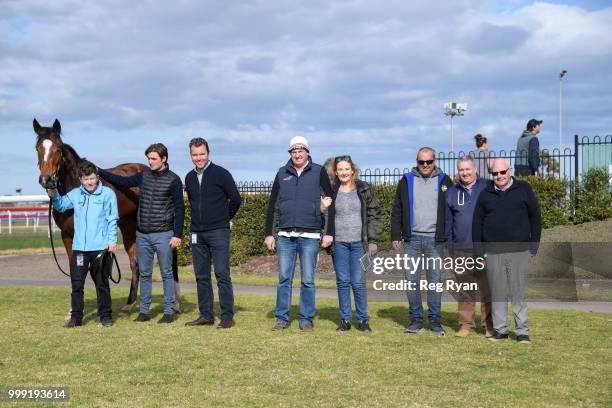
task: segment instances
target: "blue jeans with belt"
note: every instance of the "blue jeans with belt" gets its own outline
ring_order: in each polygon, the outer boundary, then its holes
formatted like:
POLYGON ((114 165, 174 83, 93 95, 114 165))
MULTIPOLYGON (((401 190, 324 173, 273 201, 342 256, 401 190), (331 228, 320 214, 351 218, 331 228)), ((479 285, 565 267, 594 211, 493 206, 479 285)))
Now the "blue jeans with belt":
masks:
POLYGON ((300 260, 301 276, 300 295, 299 318, 300 323, 311 323, 316 312, 315 303, 316 289, 315 291, 314 277, 319 249, 320 240, 311 238, 278 236, 278 242, 277 255, 279 270, 279 281, 277 289, 277 296, 275 312, 276 321, 286 324, 289 322, 289 318, 292 300, 292 285, 295 269, 296 258, 299 253, 300 260))
POLYGON ((365 275, 362 269, 360 259, 364 254, 363 242, 359 241, 357 242, 334 242, 334 250, 333 261, 336 277, 340 314, 341 320, 352 321, 352 313, 350 292, 352 287, 355 302, 357 322, 368 321, 366 285, 365 284, 365 275))

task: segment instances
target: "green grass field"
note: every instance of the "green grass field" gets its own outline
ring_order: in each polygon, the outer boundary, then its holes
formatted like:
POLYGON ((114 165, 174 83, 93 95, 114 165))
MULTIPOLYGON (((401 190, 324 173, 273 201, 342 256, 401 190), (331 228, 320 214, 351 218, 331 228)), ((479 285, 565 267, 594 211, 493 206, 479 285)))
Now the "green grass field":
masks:
MULTIPOLYGON (((337 307, 335 300, 319 300, 314 333, 301 333, 295 322, 284 332, 272 332, 274 298, 238 295, 236 299, 236 327, 223 331, 208 327, 185 328, 182 324, 196 316, 195 293, 187 293, 184 301, 185 313, 172 325, 131 322, 135 315, 119 318, 112 328, 103 328, 94 323, 95 292, 86 290, 86 318, 84 326, 73 330, 62 329, 64 315, 69 303, 69 289, 1 288, 0 329, 3 347, 0 356, 0 386, 67 386, 71 394, 70 406, 263 406, 533 406, 611 406, 612 398, 609 381, 612 377, 611 316, 607 314, 530 310, 531 345, 522 345, 513 340, 497 343, 485 340, 483 335, 462 339, 453 337, 456 307, 443 306, 443 323, 450 334, 444 337, 404 334, 402 328, 408 322, 405 303, 370 303, 371 322, 374 332, 368 335, 355 331, 336 333, 337 307)), ((114 290, 114 309, 118 310, 127 295, 126 290, 114 290)), ((156 291, 152 310, 159 318, 161 294, 156 291)))

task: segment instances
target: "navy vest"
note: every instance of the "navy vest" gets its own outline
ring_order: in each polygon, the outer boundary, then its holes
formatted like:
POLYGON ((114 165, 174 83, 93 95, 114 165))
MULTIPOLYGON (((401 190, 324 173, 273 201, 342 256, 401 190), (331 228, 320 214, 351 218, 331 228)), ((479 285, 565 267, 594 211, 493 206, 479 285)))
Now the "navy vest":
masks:
POLYGON ((297 173, 290 162, 285 166, 281 167, 278 172, 279 188, 279 194, 277 202, 277 209, 280 219, 280 229, 290 229, 295 228, 304 229, 321 230, 320 200, 321 196, 320 180, 322 167, 318 164, 310 163, 306 166, 298 178, 297 173))

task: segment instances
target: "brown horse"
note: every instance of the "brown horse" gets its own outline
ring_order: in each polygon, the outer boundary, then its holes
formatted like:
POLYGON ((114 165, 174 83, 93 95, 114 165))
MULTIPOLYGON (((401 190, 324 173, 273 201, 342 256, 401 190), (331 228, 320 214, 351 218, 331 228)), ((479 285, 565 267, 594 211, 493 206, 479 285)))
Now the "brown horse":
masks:
MULTIPOLYGON (((61 132, 60 122, 56 119, 51 127, 42 127, 35 118, 32 123, 37 137, 36 148, 40 172, 39 183, 44 189, 57 189, 60 194, 64 195, 73 188, 80 186, 77 171, 78 164, 81 159, 74 149, 69 144, 64 144, 60 136, 61 132)), ((111 188, 116 194, 118 205, 119 218, 118 225, 122 234, 124 247, 129 257, 132 274, 130 290, 126 305, 121 309, 121 313, 130 313, 136 301, 139 279, 139 274, 136 249, 136 216, 139 199, 139 188, 124 188, 116 187, 103 180, 103 184, 111 188)), ((72 256, 72 241, 74 233, 73 218, 73 210, 61 214, 54 210, 53 215, 56 224, 61 231, 61 235, 69 260, 72 256)), ((129 176, 147 169, 146 165, 135 163, 126 163, 108 170, 114 173, 125 176, 129 176)), ((173 265, 174 278, 176 282, 177 300, 175 307, 178 311, 179 290, 178 285, 178 270, 175 255, 175 261, 173 265)))

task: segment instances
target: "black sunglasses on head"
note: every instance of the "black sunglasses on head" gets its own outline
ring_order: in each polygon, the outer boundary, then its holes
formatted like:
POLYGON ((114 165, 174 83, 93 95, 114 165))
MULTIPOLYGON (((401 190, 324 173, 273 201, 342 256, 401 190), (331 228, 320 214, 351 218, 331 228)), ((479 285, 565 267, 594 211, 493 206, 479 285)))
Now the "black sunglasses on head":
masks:
POLYGON ((425 164, 429 165, 433 164, 435 160, 417 160, 417 163, 420 165, 425 165, 425 164))
POLYGON ((493 171, 491 172, 492 176, 502 175, 506 175, 506 173, 510 170, 508 167, 508 169, 501 171, 493 171))
POLYGON ((350 155, 341 155, 343 156, 339 156, 335 157, 335 163, 337 163, 343 161, 347 161, 352 163, 352 160, 350 155))

